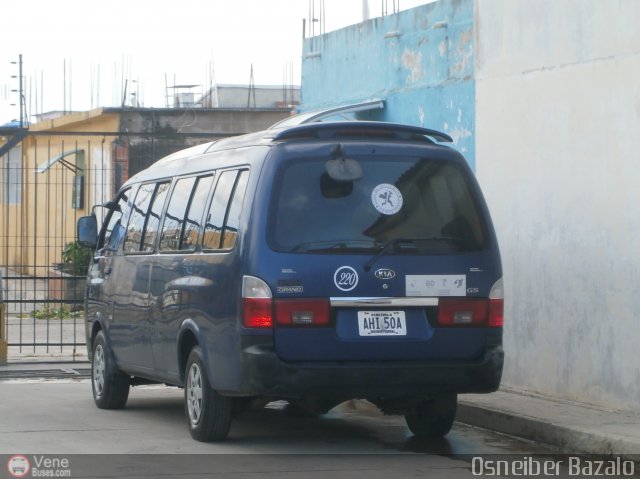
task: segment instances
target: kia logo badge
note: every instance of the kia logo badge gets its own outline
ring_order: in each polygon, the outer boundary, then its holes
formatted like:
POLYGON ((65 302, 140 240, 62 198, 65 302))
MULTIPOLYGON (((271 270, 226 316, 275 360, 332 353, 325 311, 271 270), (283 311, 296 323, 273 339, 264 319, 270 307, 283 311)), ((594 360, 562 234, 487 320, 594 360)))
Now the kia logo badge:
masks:
POLYGON ((375 277, 382 280, 388 280, 394 278, 396 274, 393 270, 384 268, 375 271, 375 277))

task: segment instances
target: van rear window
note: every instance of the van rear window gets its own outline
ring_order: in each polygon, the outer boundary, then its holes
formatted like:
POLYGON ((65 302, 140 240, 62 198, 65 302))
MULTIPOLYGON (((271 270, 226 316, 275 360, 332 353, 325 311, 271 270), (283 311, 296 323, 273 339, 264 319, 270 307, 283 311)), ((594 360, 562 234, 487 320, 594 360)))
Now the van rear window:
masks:
POLYGON ((395 242, 411 242, 412 248, 395 248, 387 252, 418 253, 428 252, 439 253, 475 251, 486 248, 487 242, 485 222, 478 204, 473 179, 466 169, 449 161, 434 159, 400 159, 360 158, 349 160, 349 164, 330 165, 326 158, 314 160, 285 162, 278 173, 272 202, 269 241, 273 249, 284 252, 335 253, 370 253, 395 242))

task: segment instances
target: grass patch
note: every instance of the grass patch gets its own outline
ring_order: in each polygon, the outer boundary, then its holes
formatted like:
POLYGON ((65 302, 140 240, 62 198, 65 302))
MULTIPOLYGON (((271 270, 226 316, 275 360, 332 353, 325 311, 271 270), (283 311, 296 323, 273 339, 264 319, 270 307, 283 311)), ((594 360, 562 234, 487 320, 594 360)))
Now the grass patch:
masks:
POLYGON ((22 319, 51 320, 51 319, 58 320, 65 320, 77 318, 82 315, 82 311, 77 310, 73 311, 69 308, 64 306, 57 308, 50 308, 46 306, 44 308, 35 310, 27 314, 22 314, 18 316, 22 319))

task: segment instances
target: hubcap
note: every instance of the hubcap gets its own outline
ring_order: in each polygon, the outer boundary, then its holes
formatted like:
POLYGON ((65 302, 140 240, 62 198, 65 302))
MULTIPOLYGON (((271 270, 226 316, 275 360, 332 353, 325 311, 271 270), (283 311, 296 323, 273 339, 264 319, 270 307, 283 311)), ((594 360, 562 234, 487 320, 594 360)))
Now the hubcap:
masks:
POLYGON ((190 421, 192 425, 197 425, 200 420, 202 412, 202 402, 203 392, 201 371, 197 363, 193 363, 190 368, 187 378, 186 393, 187 407, 190 421))
POLYGON ((93 360, 92 375, 92 379, 95 393, 97 398, 100 398, 102 395, 104 390, 105 374, 105 363, 104 350, 102 345, 98 345, 95 350, 93 360))

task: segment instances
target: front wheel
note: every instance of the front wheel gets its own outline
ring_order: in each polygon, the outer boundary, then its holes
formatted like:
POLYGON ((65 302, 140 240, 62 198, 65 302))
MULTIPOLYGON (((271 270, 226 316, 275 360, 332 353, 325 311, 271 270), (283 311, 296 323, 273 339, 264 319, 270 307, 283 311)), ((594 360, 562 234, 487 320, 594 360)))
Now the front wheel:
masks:
POLYGON ((91 374, 93 395, 95 403, 99 409, 121 409, 125 407, 128 398, 130 386, 130 378, 117 369, 112 358, 111 352, 107 345, 104 334, 101 330, 96 336, 93 345, 91 374))
POLYGON ((191 435, 194 439, 202 442, 223 440, 227 437, 231 424, 233 409, 233 398, 221 396, 214 391, 209 382, 204 359, 200 347, 196 346, 192 350, 189 356, 185 373, 185 411, 191 435))
POLYGON ((457 394, 444 394, 427 400, 423 400, 417 403, 413 409, 405 414, 405 418, 407 425, 411 431, 416 437, 429 438, 436 438, 445 436, 451 429, 455 418, 457 406, 457 394))

